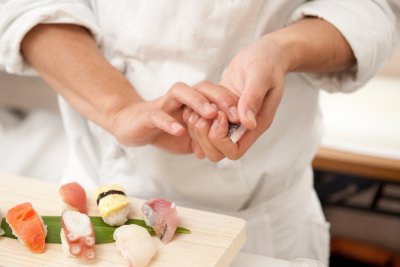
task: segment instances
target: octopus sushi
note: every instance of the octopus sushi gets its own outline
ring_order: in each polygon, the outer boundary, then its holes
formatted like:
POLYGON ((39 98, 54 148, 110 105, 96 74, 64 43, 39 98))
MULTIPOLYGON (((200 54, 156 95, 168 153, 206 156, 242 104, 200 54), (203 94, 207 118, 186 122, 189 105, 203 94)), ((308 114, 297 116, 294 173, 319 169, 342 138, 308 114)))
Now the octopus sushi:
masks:
POLYGON ((38 214, 32 207, 31 203, 27 202, 18 205, 12 208, 7 212, 6 216, 6 220, 11 229, 12 229, 13 235, 17 237, 19 241, 29 248, 30 251, 34 253, 43 253, 45 250, 45 240, 47 232, 47 228, 42 219, 38 214))
POLYGON ((128 215, 130 210, 129 207, 130 202, 124 191, 123 187, 119 185, 106 185, 97 189, 95 193, 95 197, 99 212, 104 222, 111 226, 119 226, 124 224, 128 219, 128 215))
POLYGON ((62 213, 61 222, 61 230, 60 235, 62 244, 62 248, 64 253, 70 256, 77 257, 81 257, 85 259, 92 260, 96 257, 95 246, 95 235, 92 223, 91 224, 90 218, 85 214, 77 211, 69 210, 62 213))
POLYGON ((152 227, 156 234, 161 240, 165 244, 171 241, 178 225, 178 217, 176 208, 175 204, 163 199, 158 198, 154 199, 151 199, 145 202, 142 207, 142 211, 144 215, 145 222, 148 226, 152 227))
POLYGON ((114 232, 113 236, 117 248, 120 252, 124 259, 128 261, 130 267, 142 267, 147 266, 150 261, 156 253, 156 247, 155 243, 153 239, 145 228, 132 224, 130 225, 125 225, 117 228, 114 232))

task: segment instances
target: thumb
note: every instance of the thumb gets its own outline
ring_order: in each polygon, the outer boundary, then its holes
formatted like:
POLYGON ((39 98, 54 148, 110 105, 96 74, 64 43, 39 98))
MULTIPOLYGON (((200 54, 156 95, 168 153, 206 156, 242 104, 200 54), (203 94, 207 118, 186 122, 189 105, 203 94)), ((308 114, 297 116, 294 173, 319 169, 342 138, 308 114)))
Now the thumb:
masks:
POLYGON ((252 71, 248 71, 246 77, 244 88, 240 96, 238 104, 238 108, 240 121, 243 126, 248 129, 254 129, 257 125, 256 116, 262 106, 264 99, 270 88, 270 82, 266 79, 265 75, 252 71))

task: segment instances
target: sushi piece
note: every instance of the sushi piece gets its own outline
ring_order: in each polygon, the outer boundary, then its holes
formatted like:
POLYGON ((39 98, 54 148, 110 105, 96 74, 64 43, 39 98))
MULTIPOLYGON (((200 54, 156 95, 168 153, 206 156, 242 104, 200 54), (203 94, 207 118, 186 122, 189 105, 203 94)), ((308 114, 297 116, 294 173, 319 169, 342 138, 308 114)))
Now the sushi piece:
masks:
POLYGON ((111 226, 119 226, 124 224, 128 219, 127 217, 130 211, 129 206, 130 200, 125 194, 123 187, 119 185, 106 185, 97 189, 95 193, 95 197, 99 212, 104 222, 111 226))
POLYGON ((71 182, 73 183, 68 183, 60 187, 59 192, 60 195, 63 201, 63 202, 72 207, 83 213, 87 213, 87 202, 86 193, 82 186, 76 182, 71 182))
POLYGON ((61 230, 60 234, 62 245, 63 252, 69 256, 80 257, 90 260, 94 259, 96 255, 95 248, 95 235, 92 223, 89 218, 86 214, 71 210, 67 210, 62 213, 61 222, 61 230))
POLYGON ((174 203, 158 198, 147 200, 143 205, 142 210, 144 217, 145 223, 149 226, 153 228, 156 234, 161 240, 165 244, 171 241, 178 225, 178 217, 176 208, 174 203))
POLYGON ((115 241, 116 246, 122 255, 124 259, 126 259, 131 267, 142 267, 147 266, 150 261, 156 253, 156 247, 155 243, 153 239, 146 229, 137 225, 132 224, 128 225, 124 225, 117 228, 114 232, 113 237, 115 241))
POLYGON ((231 140, 233 143, 237 143, 239 140, 243 135, 246 131, 246 128, 243 126, 239 124, 234 124, 230 123, 229 125, 228 136, 231 140))
POLYGON ((45 240, 47 232, 47 228, 44 224, 42 219, 32 207, 31 203, 27 202, 16 206, 7 211, 6 220, 8 224, 11 228, 13 233, 18 239, 18 240, 29 248, 31 252, 36 253, 43 253, 45 250, 45 240))
POLYGON ((3 216, 1 210, 0 211, 0 236, 1 236, 5 233, 3 229, 2 230, 1 226, 3 220, 3 216))

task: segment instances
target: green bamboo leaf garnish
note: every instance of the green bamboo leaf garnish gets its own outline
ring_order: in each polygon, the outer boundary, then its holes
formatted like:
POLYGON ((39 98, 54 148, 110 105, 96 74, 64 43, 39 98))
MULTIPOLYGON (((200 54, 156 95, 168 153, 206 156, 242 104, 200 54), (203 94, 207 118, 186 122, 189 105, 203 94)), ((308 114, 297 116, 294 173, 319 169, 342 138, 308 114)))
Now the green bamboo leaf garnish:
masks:
MULTIPOLYGON (((113 235, 114 232, 117 227, 110 226, 103 222, 102 217, 90 217, 91 221, 92 221, 96 239, 96 244, 110 243, 114 242, 113 235)), ((60 234, 61 226, 61 216, 42 216, 45 225, 47 225, 47 230, 46 243, 61 244, 60 234)), ((145 228, 151 235, 155 234, 153 229, 145 224, 144 220, 136 219, 130 219, 124 224, 135 224, 145 228)), ((4 218, 1 223, 1 228, 3 228, 5 232, 4 237, 12 238, 17 239, 12 233, 12 231, 4 218)), ((189 229, 181 227, 176 228, 176 233, 183 234, 190 234, 191 232, 189 229)))

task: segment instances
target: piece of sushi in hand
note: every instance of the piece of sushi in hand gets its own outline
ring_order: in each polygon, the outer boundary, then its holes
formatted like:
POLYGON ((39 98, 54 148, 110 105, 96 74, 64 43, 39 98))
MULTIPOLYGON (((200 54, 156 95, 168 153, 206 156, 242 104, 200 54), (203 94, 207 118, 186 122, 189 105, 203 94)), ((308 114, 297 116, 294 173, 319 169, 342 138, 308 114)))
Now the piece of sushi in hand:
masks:
POLYGON ((11 229, 12 229, 13 235, 17 237, 19 241, 29 248, 31 252, 36 253, 43 253, 45 250, 45 240, 47 232, 47 228, 44 224, 42 219, 32 207, 31 203, 27 202, 18 205, 8 210, 6 216, 6 220, 11 229))
POLYGON ((147 201, 143 204, 142 209, 144 216, 145 223, 149 226, 153 228, 156 234, 161 240, 165 244, 171 241, 178 225, 178 217, 176 208, 175 204, 163 199, 158 198, 154 198, 147 201))
POLYGON ((246 131, 247 131, 245 127, 239 124, 235 124, 229 123, 228 137, 230 138, 232 142, 236 144, 246 131))
POLYGON ((92 223, 89 218, 86 214, 71 210, 67 210, 62 213, 61 222, 61 230, 60 234, 62 245, 63 252, 69 256, 80 257, 90 260, 94 259, 96 255, 95 248, 95 235, 92 223))
POLYGON ((113 184, 114 185, 106 185, 101 187, 97 189, 95 193, 95 197, 99 212, 104 222, 111 226, 119 226, 124 224, 128 219, 127 217, 130 211, 129 206, 130 200, 125 194, 125 192, 122 186, 113 184))
POLYGON ((71 182, 73 183, 67 183, 60 187, 59 192, 60 195, 63 201, 63 202, 72 207, 83 213, 87 213, 87 200, 86 193, 84 189, 81 185, 76 182, 71 182))
POLYGON ((147 265, 156 253, 156 246, 153 239, 146 229, 137 225, 132 224, 128 225, 124 225, 117 228, 114 232, 113 237, 115 241, 116 246, 122 255, 124 259, 126 259, 131 267, 143 267, 147 265))

